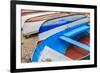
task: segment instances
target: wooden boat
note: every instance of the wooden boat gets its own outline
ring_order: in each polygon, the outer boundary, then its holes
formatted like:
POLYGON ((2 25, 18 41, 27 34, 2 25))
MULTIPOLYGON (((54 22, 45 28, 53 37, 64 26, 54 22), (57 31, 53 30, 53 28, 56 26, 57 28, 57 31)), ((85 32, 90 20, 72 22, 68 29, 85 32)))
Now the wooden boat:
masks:
POLYGON ((27 20, 33 17, 35 17, 43 15, 55 13, 56 12, 44 12, 38 11, 40 12, 34 11, 29 12, 31 11, 26 11, 28 12, 23 12, 21 13, 22 17, 21 16, 22 20, 21 18, 22 22, 22 29, 24 25, 27 20))
POLYGON ((49 16, 49 14, 47 15, 43 15, 39 17, 35 17, 38 18, 31 21, 29 19, 24 23, 23 30, 23 34, 25 35, 29 35, 38 33, 42 33, 43 32, 57 27, 70 23, 74 21, 82 18, 86 18, 86 16, 84 15, 70 15, 70 16, 66 13, 59 13, 59 16, 57 17, 58 14, 56 12, 57 16, 56 14, 53 18, 52 16, 52 20, 51 17, 54 13, 50 14, 49 16), (61 16, 64 15, 66 16, 61 16), (56 16, 57 18, 55 18, 56 16))
POLYGON ((41 41, 37 46, 35 49, 35 51, 33 53, 32 58, 32 62, 39 62, 54 61, 62 61, 75 60, 79 60, 84 58, 89 55, 90 50, 89 43, 89 33, 90 35, 89 31, 90 27, 89 26, 89 22, 88 18, 82 18, 67 24, 54 28, 49 31, 47 31, 40 33, 40 37, 41 41), (48 48, 44 48, 47 46, 49 47, 49 51, 48 48), (59 59, 62 58, 62 60, 59 59), (81 51, 81 55, 80 53, 81 51), (56 56, 55 54, 56 52, 56 56), (69 27, 66 27, 67 26, 69 27), (50 55, 51 54, 53 55, 50 55), (74 56, 75 55, 77 56, 74 56))

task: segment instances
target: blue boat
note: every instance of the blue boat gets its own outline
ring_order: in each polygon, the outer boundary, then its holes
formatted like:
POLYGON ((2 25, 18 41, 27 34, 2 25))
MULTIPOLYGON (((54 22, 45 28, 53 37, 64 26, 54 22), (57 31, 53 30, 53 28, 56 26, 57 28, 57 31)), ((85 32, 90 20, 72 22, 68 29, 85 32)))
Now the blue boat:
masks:
MULTIPOLYGON (((43 39, 41 43, 39 43, 37 47, 36 47, 34 52, 33 53, 32 58, 32 62, 38 62, 42 51, 43 51, 45 46, 48 46, 54 50, 64 55, 65 53, 68 49, 71 44, 72 46, 72 44, 82 48, 83 49, 89 52, 90 51, 90 47, 87 45, 77 41, 79 39, 84 36, 88 34, 91 34, 89 33, 90 29, 89 23, 90 23, 87 17, 85 16, 80 17, 72 16, 72 19, 69 15, 69 17, 65 17, 54 19, 51 21, 47 21, 42 25, 44 26, 41 26, 40 30, 40 34, 51 31, 51 32, 49 36, 48 36, 44 39, 43 39), (54 29, 55 31, 58 27, 59 28, 58 31, 55 32, 54 29), (52 33, 54 34, 51 35, 51 33, 52 33), (52 32, 53 30, 54 32, 52 32), (61 28, 63 29, 60 29, 61 28)), ((40 35, 43 36, 45 37, 45 35, 40 35)), ((46 35, 48 35, 47 33, 46 35)))

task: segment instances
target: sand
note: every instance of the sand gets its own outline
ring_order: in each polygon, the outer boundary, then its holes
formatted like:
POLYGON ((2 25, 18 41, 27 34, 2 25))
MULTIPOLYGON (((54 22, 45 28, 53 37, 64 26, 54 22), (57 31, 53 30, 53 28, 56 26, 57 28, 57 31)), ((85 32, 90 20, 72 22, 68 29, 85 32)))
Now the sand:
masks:
POLYGON ((27 38, 26 39, 23 35, 22 37, 21 50, 21 62, 23 63, 27 63, 31 62, 31 60, 32 54, 37 44, 37 42, 39 39, 37 34, 33 35, 31 37, 27 38))

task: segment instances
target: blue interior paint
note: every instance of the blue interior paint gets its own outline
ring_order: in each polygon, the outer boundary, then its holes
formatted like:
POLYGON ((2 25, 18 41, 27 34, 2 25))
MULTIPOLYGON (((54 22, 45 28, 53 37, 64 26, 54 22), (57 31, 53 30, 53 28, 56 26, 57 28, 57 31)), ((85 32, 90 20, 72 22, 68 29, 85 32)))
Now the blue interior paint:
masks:
POLYGON ((87 51, 91 50, 90 49, 90 47, 84 44, 74 40, 70 38, 65 36, 62 36, 59 38, 67 42, 68 43, 70 43, 77 46, 82 48, 87 51))
MULTIPOLYGON (((87 25, 90 22, 79 24, 78 26, 75 26, 70 28, 62 31, 51 36, 41 42, 36 48, 32 57, 32 61, 37 62, 39 58, 39 57, 41 55, 41 53, 46 45, 49 46, 51 48, 63 54, 66 52, 67 49, 67 50, 70 44, 69 43, 65 43, 65 41, 59 39, 59 37, 63 36, 66 33, 83 26, 83 25, 87 25)), ((74 36, 77 36, 73 34, 74 36)), ((78 34, 77 34, 78 35, 78 34)), ((70 36, 71 37, 71 36, 70 36)), ((79 38, 79 37, 78 38, 79 38)))
POLYGON ((89 29, 89 26, 85 25, 82 25, 82 26, 72 30, 64 34, 65 36, 69 37, 74 36, 85 31, 89 29))
POLYGON ((89 29, 85 31, 88 33, 90 33, 90 29, 89 29))

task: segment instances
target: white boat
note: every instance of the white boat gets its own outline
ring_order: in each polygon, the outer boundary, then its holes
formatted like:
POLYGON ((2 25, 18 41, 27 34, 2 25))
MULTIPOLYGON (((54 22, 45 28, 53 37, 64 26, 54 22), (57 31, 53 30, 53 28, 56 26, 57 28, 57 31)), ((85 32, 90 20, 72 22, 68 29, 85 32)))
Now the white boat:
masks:
POLYGON ((28 15, 22 17, 22 28, 23 28, 22 32, 24 35, 28 35, 38 33, 39 31, 40 26, 46 21, 49 19, 55 18, 63 16, 68 15, 67 13, 53 12, 42 12, 44 13, 40 13, 28 15), (54 15, 55 15, 55 16, 54 17, 54 15), (58 15, 59 15, 59 16, 58 17, 58 15))

